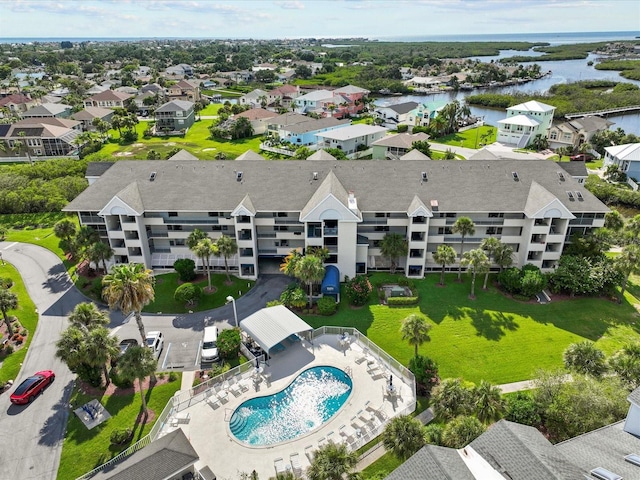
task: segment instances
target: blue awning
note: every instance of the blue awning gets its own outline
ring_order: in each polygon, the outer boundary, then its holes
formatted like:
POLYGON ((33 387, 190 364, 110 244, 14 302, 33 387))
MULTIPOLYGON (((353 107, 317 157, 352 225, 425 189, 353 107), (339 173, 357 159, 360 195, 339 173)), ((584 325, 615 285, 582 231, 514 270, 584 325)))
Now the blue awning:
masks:
POLYGON ((322 294, 326 294, 335 295, 339 294, 339 283, 340 275, 339 270, 336 266, 332 265, 327 265, 325 275, 322 282, 321 289, 322 294))

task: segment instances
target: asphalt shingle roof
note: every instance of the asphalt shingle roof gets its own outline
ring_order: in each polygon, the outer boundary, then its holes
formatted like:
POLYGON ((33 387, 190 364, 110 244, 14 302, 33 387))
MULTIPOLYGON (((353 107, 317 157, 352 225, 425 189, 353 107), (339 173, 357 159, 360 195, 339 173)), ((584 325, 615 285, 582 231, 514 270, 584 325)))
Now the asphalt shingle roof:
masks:
POLYGON ((459 454, 455 449, 431 445, 427 445, 417 452, 407 461, 394 470, 385 480, 475 480, 475 478, 466 466, 459 454))
POLYGON ((347 191, 354 191, 360 211, 406 211, 416 194, 427 206, 434 200, 438 201, 440 211, 479 212, 523 212, 528 199, 531 184, 534 180, 554 195, 572 212, 609 212, 608 208, 570 176, 565 182, 558 182, 557 166, 553 161, 528 159, 530 160, 494 160, 490 162, 430 161, 418 161, 386 162, 377 160, 341 161, 292 161, 282 162, 246 160, 242 162, 243 180, 238 183, 235 172, 241 165, 229 162, 184 161, 180 162, 120 160, 64 209, 70 211, 99 211, 119 192, 136 180, 145 211, 206 211, 233 210, 248 193, 257 211, 301 211, 331 170, 347 191), (584 201, 568 201, 566 190, 581 191, 584 201), (150 172, 157 172, 155 181, 149 182, 150 172), (423 182, 420 174, 427 171, 428 180, 423 182), (513 171, 518 172, 519 182, 513 180, 513 171), (311 181, 314 172, 318 172, 318 181, 311 181))

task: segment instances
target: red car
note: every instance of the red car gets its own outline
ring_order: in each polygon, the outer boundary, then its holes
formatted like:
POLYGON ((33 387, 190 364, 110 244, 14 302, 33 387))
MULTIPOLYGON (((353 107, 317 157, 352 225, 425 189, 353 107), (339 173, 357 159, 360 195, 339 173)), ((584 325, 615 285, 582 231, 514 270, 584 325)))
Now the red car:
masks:
POLYGON ((14 404, 25 404, 30 402, 50 384, 55 380, 55 375, 53 371, 49 370, 45 370, 36 373, 22 382, 10 396, 10 401, 14 404))
POLYGON ((584 154, 579 154, 571 156, 570 157, 570 161, 579 161, 588 162, 594 160, 595 158, 594 156, 588 153, 582 153, 584 154))

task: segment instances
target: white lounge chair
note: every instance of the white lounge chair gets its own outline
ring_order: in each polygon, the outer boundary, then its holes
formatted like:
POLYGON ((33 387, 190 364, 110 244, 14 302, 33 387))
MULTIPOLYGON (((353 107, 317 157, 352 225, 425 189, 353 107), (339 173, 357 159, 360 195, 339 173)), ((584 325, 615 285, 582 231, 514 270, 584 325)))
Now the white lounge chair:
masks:
POLYGON ((296 478, 300 478, 301 477, 303 472, 302 467, 300 463, 299 454, 296 452, 290 455, 290 461, 293 473, 296 478))
POLYGON ((313 445, 307 445, 304 450, 306 456, 310 463, 311 461, 312 463, 314 456, 314 452, 313 445))
POLYGON ((278 458, 274 460, 274 467, 277 475, 285 472, 287 470, 286 469, 283 458, 278 458))

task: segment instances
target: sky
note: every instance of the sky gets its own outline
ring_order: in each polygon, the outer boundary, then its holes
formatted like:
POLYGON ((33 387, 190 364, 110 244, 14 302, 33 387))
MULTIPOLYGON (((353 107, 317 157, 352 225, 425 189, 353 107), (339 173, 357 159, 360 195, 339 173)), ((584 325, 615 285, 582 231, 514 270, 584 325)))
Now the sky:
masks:
POLYGON ((242 38, 369 37, 440 35, 539 33, 555 32, 640 31, 640 1, 636 0, 0 0, 0 38, 153 37, 242 38))

